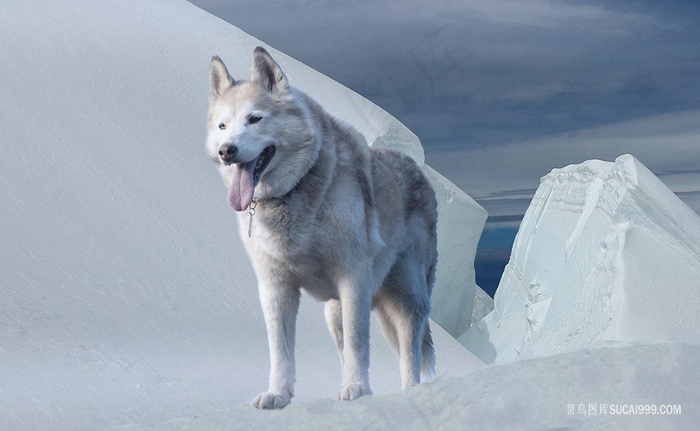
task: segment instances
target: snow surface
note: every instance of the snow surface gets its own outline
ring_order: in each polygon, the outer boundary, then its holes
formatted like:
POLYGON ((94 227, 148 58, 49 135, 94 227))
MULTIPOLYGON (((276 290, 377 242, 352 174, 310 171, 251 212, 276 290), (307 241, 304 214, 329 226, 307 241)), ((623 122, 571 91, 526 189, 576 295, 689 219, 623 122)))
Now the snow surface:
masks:
POLYGON ((470 430, 569 430, 573 429, 650 430, 695 430, 700 420, 700 397, 697 359, 700 355, 700 346, 685 344, 663 344, 612 348, 587 349, 543 359, 519 361, 511 364, 495 366, 463 376, 447 376, 400 393, 361 398, 350 403, 325 400, 293 404, 282 411, 262 412, 246 406, 192 418, 180 419, 154 426, 126 426, 118 431, 147 431, 302 430, 470 430), (680 405, 680 415, 610 415, 612 411, 629 404, 655 406, 657 412, 661 411, 661 406, 680 405), (595 405, 595 415, 588 415, 590 403, 595 405), (587 414, 578 413, 581 406, 587 414))
MULTIPOLYGON (((268 359, 266 335, 252 270, 239 242, 233 214, 226 201, 226 191, 204 151, 209 62, 213 53, 223 57, 234 77, 248 77, 254 47, 263 43, 184 1, 27 2, 10 0, 0 4, 0 95, 0 140, 4 149, 0 169, 0 429, 95 429, 127 423, 149 423, 223 409, 244 403, 267 387, 268 359)), ((424 165, 440 199, 440 261, 433 316, 455 335, 470 325, 476 289, 472 262, 486 212, 441 176, 424 165)), ((424 163, 419 139, 387 113, 351 91, 277 51, 270 51, 290 75, 290 82, 311 94, 333 113, 358 127, 374 145, 399 148, 424 163)), ((304 297, 297 330, 297 401, 335 398, 341 378, 336 352, 323 320, 322 306, 304 297)), ((399 387, 398 362, 374 323, 370 377, 374 392, 380 394, 399 387)), ((433 324, 439 373, 465 373, 484 366, 445 331, 433 324)))
POLYGON ((551 355, 589 346, 601 341, 659 342, 674 341, 700 342, 700 218, 643 165, 630 155, 622 155, 614 163, 595 160, 554 170, 543 178, 518 231, 510 259, 495 296, 495 309, 458 339, 486 363, 502 363, 517 359, 551 355))

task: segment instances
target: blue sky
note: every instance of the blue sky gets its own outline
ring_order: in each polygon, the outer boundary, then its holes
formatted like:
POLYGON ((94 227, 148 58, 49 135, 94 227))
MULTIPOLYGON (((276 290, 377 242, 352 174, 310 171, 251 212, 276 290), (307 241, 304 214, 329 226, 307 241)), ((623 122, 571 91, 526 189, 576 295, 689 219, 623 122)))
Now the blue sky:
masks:
POLYGON ((345 2, 336 0, 256 1, 190 0, 194 4, 214 14, 362 94, 397 117, 419 136, 425 148, 427 162, 477 200, 490 214, 477 257, 477 282, 492 294, 508 257, 517 227, 541 178, 553 168, 593 158, 609 160, 630 152, 650 168, 698 213, 700 207, 700 3, 685 1, 563 1, 543 0, 365 1, 345 2))

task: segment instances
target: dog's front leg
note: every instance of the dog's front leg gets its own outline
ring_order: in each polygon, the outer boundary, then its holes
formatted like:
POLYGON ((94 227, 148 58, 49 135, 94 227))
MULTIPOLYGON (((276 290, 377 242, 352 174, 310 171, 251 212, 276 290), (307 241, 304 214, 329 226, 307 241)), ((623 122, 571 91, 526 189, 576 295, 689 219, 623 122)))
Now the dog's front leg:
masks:
POLYGON ((300 298, 300 292, 298 288, 276 283, 261 282, 259 286, 259 294, 267 329, 271 365, 268 390, 258 395, 252 403, 256 408, 263 409, 283 408, 289 404, 294 393, 295 373, 295 327, 300 298))
POLYGON ((340 296, 344 344, 343 349, 343 383, 338 396, 339 400, 352 400, 372 393, 369 384, 369 343, 371 300, 371 288, 366 277, 343 277, 338 284, 339 297, 340 296))

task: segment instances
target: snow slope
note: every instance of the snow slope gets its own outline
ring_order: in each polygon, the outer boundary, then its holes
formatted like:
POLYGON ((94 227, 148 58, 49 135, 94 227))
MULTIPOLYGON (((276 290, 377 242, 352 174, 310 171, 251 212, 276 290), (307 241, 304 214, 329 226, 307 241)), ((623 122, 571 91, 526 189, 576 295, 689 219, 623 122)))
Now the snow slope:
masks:
POLYGON ((642 164, 630 155, 623 155, 613 163, 594 160, 554 170, 543 178, 518 232, 510 259, 495 297, 495 309, 458 339, 486 363, 501 363, 523 358, 546 356, 569 351, 604 341, 641 341, 645 342, 700 341, 700 217, 688 207, 642 164))
POLYGON ((646 430, 695 430, 700 419, 700 391, 696 391, 700 381, 697 359, 700 354, 700 346, 684 344, 662 344, 612 348, 586 349, 562 355, 492 367, 463 376, 442 378, 410 389, 399 396, 392 394, 363 398, 350 403, 341 403, 325 400, 294 404, 278 412, 262 412, 243 406, 194 418, 180 419, 154 426, 131 426, 119 428, 120 431, 147 431, 302 430, 471 430, 571 430, 575 429, 646 430), (630 415, 630 404, 643 406, 641 411, 671 412, 680 414, 630 415))
MULTIPOLYGON (((3 147, 0 172, 0 429, 93 429, 133 422, 152 422, 226 408, 246 402, 267 386, 267 342, 252 271, 238 241, 234 217, 217 173, 204 154, 204 131, 208 98, 208 67, 212 54, 222 55, 234 76, 247 78, 256 39, 183 1, 26 2, 10 0, 0 4, 0 95, 0 141, 3 147)), ((438 174, 424 166, 440 194, 440 263, 434 317, 454 334, 470 324, 474 302, 473 256, 486 212, 438 174), (450 223, 472 223, 456 229, 450 223)), ((374 145, 403 149, 423 164, 422 148, 417 137, 380 108, 324 76, 278 52, 270 50, 290 76, 291 82, 316 98, 333 113, 357 126, 374 145)), ((298 325, 298 371, 297 400, 334 398, 340 383, 340 367, 323 319, 321 305, 304 297, 298 325)), ((398 388, 398 362, 373 324, 371 381, 376 394, 398 388)), ((439 372, 465 373, 483 364, 434 324, 439 372)))

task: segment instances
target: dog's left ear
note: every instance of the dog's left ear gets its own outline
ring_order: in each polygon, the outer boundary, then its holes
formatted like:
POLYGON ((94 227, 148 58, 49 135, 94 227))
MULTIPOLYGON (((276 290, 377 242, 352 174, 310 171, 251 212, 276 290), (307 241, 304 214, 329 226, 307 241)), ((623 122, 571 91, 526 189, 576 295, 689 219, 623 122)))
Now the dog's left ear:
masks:
POLYGON ((254 51, 254 55, 253 64, 251 72, 251 81, 257 81, 265 89, 273 93, 282 94, 289 91, 289 85, 286 76, 278 64, 272 58, 264 48, 257 46, 254 51))

